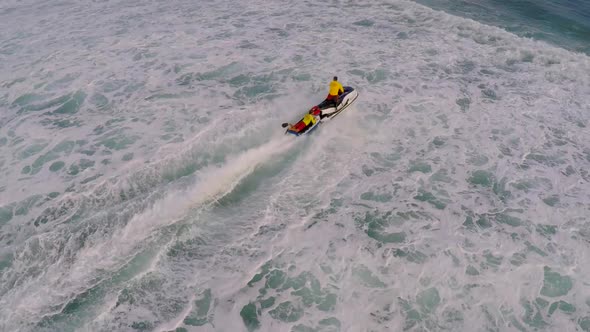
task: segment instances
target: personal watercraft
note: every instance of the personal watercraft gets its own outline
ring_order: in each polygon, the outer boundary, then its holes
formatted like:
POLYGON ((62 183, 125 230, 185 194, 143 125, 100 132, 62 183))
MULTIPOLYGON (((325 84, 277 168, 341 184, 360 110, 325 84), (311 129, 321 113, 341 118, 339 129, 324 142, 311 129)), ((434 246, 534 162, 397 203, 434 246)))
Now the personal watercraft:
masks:
POLYGON ((358 97, 358 93, 353 87, 346 86, 343 93, 338 97, 337 106, 334 107, 333 101, 325 100, 313 107, 295 124, 283 123, 282 127, 287 129, 285 134, 291 134, 297 136, 310 133, 323 122, 332 119, 353 103, 358 97))

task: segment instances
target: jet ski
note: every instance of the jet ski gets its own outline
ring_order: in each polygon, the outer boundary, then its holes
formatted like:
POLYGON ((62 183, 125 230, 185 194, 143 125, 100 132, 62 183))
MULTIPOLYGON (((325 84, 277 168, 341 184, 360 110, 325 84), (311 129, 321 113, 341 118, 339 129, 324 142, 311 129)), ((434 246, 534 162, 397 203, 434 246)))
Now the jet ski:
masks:
POLYGON ((339 95, 336 108, 333 103, 333 101, 325 100, 313 107, 295 124, 283 123, 282 127, 287 129, 285 134, 291 134, 297 136, 310 133, 322 123, 335 117, 354 102, 358 97, 358 92, 353 88, 345 85, 343 93, 339 95))

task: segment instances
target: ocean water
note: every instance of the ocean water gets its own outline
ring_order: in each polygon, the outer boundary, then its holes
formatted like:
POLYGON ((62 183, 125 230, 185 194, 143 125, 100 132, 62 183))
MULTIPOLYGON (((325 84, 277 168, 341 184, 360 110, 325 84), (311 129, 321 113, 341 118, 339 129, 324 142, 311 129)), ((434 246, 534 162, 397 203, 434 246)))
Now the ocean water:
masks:
POLYGON ((332 1, 60 1, 4 0, 0 5, 0 331, 590 331, 590 80, 588 3, 580 1, 332 1), (359 98, 347 111, 306 137, 285 136, 280 123, 295 120, 312 105, 322 100, 332 75, 359 91, 359 98))
POLYGON ((464 17, 470 18, 486 24, 500 27, 519 36, 546 41, 575 52, 590 54, 590 2, 583 0, 512 0, 508 1, 496 0, 418 0, 418 2, 433 8, 464 17))

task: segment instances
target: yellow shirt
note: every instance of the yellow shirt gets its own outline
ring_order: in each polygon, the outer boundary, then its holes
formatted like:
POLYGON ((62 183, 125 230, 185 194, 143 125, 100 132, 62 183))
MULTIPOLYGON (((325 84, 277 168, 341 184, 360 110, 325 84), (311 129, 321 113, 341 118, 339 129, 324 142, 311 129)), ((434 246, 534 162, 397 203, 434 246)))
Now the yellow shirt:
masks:
POLYGON ((344 92, 343 86, 337 81, 331 81, 329 87, 329 94, 332 95, 338 95, 339 91, 340 91, 344 92))
POLYGON ((306 114, 303 119, 303 123, 304 121, 305 125, 309 125, 310 123, 315 124, 316 122, 316 118, 313 116, 309 114, 306 114))

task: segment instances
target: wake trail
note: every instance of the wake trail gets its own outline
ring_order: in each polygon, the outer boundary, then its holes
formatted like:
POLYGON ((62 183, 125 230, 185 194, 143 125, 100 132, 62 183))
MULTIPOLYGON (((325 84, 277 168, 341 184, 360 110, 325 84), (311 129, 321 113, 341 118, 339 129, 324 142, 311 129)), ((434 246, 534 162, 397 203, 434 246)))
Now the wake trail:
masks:
POLYGON ((125 228, 125 233, 129 236, 136 236, 130 234, 140 234, 171 223, 175 222, 191 209, 209 207, 231 192, 248 176, 259 166, 267 162, 273 157, 289 150, 295 143, 295 138, 288 136, 284 136, 257 147, 249 149, 226 161, 222 167, 211 167, 201 173, 196 184, 187 190, 173 193, 153 205, 149 210, 135 216, 125 228), (163 219, 168 222, 162 224, 163 219))
MULTIPOLYGON (((196 216, 230 193, 259 166, 269 161, 272 157, 288 151, 297 141, 292 137, 284 136, 255 148, 246 150, 233 158, 229 158, 223 166, 210 168, 203 171, 194 185, 187 189, 170 193, 146 210, 136 215, 110 239, 85 250, 79 257, 77 271, 90 271, 100 268, 112 269, 121 263, 121 258, 126 258, 132 255, 153 237, 157 238, 157 231, 180 222, 188 222, 183 219, 189 214, 196 216), (105 262, 105 257, 112 257, 116 261, 105 262), (96 266, 99 261, 101 266, 96 266)), ((196 218, 190 218, 192 223, 196 218)))
MULTIPOLYGON (((227 159, 223 165, 217 167, 211 166, 203 170, 193 184, 187 188, 170 192, 147 209, 133 216, 126 225, 114 232, 110 238, 80 248, 72 265, 57 273, 58 278, 46 276, 35 282, 36 286, 31 285, 33 290, 42 284, 52 283, 59 278, 62 289, 69 289, 71 293, 65 303, 74 300, 78 294, 101 283, 95 276, 101 275, 105 278, 128 265, 131 259, 151 246, 159 247, 150 254, 149 263, 139 270, 135 271, 128 281, 135 279, 156 268, 158 258, 173 238, 165 229, 178 223, 199 222, 199 215, 231 192, 260 166, 269 161, 275 156, 286 152, 296 144, 296 138, 289 136, 280 136, 257 147, 245 150, 227 159)), ((64 294, 46 294, 44 301, 39 299, 31 301, 26 300, 16 301, 21 309, 34 307, 41 311, 64 301, 64 294)), ((14 292, 14 297, 22 292, 14 292)), ((121 286, 112 285, 115 289, 121 286)))

